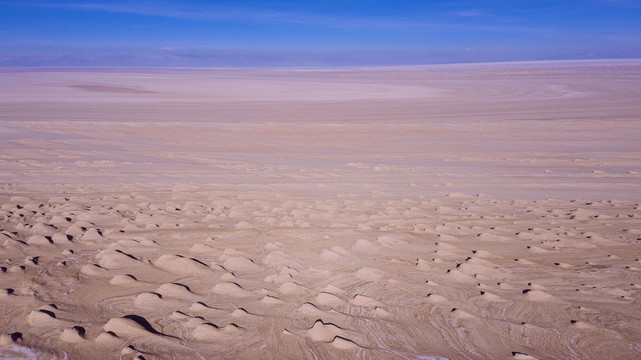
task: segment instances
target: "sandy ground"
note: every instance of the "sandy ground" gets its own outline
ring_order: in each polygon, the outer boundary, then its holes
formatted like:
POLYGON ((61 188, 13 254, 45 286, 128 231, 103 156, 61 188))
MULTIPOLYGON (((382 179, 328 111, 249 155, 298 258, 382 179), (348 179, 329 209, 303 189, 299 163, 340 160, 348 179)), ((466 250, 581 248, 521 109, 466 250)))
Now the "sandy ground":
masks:
POLYGON ((253 71, 243 70, 1 69, 0 78, 0 358, 59 359, 308 359, 630 359, 641 357, 641 62, 604 61, 368 69, 253 71))

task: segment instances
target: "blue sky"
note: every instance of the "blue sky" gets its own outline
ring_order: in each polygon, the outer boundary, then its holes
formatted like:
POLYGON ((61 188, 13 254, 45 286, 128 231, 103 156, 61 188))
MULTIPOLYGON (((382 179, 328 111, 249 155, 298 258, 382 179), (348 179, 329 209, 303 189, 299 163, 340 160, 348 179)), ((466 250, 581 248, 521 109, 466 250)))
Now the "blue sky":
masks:
POLYGON ((321 66, 344 65, 388 65, 533 60, 628 58, 641 58, 641 0, 583 0, 425 1, 374 1, 355 0, 333 1, 210 1, 44 0, 0 1, 0 66, 321 66))

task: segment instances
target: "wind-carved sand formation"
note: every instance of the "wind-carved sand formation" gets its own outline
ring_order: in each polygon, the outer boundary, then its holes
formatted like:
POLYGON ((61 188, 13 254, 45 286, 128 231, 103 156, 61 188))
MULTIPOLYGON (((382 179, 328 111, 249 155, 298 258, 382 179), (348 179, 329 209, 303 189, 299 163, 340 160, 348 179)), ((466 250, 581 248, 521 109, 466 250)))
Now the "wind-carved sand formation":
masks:
POLYGON ((641 357, 641 121, 641 65, 630 62, 590 62, 317 71, 87 70, 30 71, 7 69, 0 71, 0 358, 190 359, 352 359, 632 359, 641 357))

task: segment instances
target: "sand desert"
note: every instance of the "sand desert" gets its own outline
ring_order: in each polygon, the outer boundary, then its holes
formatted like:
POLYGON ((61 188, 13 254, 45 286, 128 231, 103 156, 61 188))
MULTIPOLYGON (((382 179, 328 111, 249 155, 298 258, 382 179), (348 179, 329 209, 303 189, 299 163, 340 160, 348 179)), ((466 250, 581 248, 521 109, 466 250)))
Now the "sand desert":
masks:
POLYGON ((0 68, 0 359, 634 359, 641 355, 641 61, 620 60, 326 69, 160 69, 0 68))

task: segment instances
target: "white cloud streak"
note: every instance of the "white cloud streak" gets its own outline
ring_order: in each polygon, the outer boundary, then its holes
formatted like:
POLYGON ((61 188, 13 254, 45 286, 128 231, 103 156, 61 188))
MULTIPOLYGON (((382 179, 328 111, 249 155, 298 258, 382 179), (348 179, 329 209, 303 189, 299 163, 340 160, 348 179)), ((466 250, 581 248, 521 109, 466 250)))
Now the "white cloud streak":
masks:
MULTIPOLYGON (((160 2, 141 4, 69 2, 65 3, 53 2, 25 3, 14 3, 0 2, 10 6, 18 6, 96 12, 120 13, 190 20, 199 20, 245 22, 273 24, 293 24, 341 29, 361 29, 400 30, 411 29, 423 31, 438 30, 481 30, 500 29, 513 31, 528 30, 522 27, 511 27, 503 25, 465 25, 458 23, 453 18, 448 21, 421 20, 419 16, 406 17, 353 16, 308 14, 299 12, 238 7, 222 7, 194 8, 187 5, 179 5, 160 2)), ((473 9, 463 11, 440 14, 441 16, 453 15, 457 17, 473 17, 488 16, 483 10, 473 9)), ((431 14, 433 18, 438 14, 431 14)))

